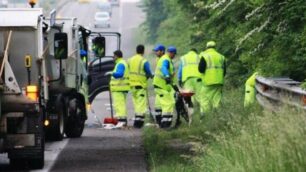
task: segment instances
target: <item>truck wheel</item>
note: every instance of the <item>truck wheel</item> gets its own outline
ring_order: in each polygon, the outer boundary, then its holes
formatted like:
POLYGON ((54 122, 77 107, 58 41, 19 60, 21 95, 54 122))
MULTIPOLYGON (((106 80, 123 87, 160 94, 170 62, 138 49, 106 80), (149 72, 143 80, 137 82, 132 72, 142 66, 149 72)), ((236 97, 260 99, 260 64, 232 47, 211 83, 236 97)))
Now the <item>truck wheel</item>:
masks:
POLYGON ((81 101, 76 98, 71 98, 67 103, 67 119, 65 125, 65 134, 70 138, 76 138, 81 136, 83 132, 86 118, 84 118, 86 111, 85 104, 81 101))

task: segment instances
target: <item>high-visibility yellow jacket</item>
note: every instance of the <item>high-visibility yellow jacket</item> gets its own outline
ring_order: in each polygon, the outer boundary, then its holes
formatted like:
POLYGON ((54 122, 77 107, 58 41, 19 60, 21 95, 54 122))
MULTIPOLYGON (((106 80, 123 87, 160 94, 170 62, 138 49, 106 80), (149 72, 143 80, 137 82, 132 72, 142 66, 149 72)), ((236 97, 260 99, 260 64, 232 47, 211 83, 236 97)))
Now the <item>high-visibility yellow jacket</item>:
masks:
POLYGON ((202 79, 205 85, 212 85, 219 84, 223 85, 224 83, 224 73, 225 57, 219 53, 214 49, 212 48, 210 48, 200 54, 200 58, 204 58, 206 63, 206 69, 202 79))
POLYGON ((115 91, 113 92, 120 91, 128 91, 130 90, 129 77, 129 69, 127 64, 126 61, 121 58, 117 59, 115 63, 116 63, 115 67, 113 71, 114 72, 116 72, 119 64, 123 64, 125 68, 123 77, 119 78, 114 78, 112 75, 111 79, 110 84, 111 91, 115 91))
POLYGON ((186 81, 187 79, 192 77, 201 78, 202 76, 203 75, 199 72, 198 67, 200 60, 200 59, 197 53, 193 51, 191 51, 189 52, 181 58, 182 72, 182 82, 186 81))
POLYGON ((251 76, 249 77, 245 84, 245 93, 244 106, 246 107, 254 103, 256 99, 256 88, 255 90, 256 76, 259 74, 256 72, 251 76))
POLYGON ((138 54, 132 57, 128 60, 129 68, 129 74, 130 86, 141 86, 144 88, 148 87, 147 86, 147 81, 146 72, 145 74, 144 66, 147 61, 142 55, 138 54))
POLYGON ((163 89, 167 90, 171 90, 171 85, 167 84, 164 76, 161 69, 164 61, 166 60, 169 61, 169 74, 172 79, 174 78, 174 67, 171 58, 166 54, 165 53, 158 61, 157 66, 155 71, 155 75, 153 81, 153 85, 154 85, 163 89))

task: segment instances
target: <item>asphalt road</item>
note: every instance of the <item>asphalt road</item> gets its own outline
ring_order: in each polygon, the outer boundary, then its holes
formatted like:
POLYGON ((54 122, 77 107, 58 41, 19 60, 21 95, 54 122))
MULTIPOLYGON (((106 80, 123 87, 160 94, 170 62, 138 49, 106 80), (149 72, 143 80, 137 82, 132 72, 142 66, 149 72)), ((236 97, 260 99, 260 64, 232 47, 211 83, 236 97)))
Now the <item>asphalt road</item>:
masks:
MULTIPOLYGON (((62 142, 50 142, 46 143, 45 158, 45 165, 44 169, 35 171, 113 171, 123 171, 142 172, 147 171, 147 166, 145 160, 145 153, 142 145, 141 130, 131 128, 123 130, 108 130, 100 128, 98 120, 101 121, 106 117, 110 115, 109 106, 109 99, 108 92, 99 94, 92 104, 92 108, 89 112, 85 130, 81 138, 73 139, 64 138, 62 142)), ((97 29, 93 28, 94 14, 98 11, 97 2, 93 1, 94 2, 81 4, 75 1, 66 4, 58 13, 58 17, 76 17, 81 25, 85 26, 95 31, 120 32, 122 35, 122 49, 125 58, 133 55, 137 44, 134 40, 135 32, 144 19, 144 15, 138 6, 139 4, 137 0, 121 0, 120 7, 113 7, 113 14, 111 20, 111 28, 101 28, 97 29)), ((9 162, 5 155, 0 155, 0 171, 15 171, 8 164, 9 162)), ((108 38, 106 54, 110 55, 116 50, 117 46, 116 39, 108 38)), ((130 97, 127 105, 129 116, 128 121, 129 125, 133 125, 133 108, 130 97)))

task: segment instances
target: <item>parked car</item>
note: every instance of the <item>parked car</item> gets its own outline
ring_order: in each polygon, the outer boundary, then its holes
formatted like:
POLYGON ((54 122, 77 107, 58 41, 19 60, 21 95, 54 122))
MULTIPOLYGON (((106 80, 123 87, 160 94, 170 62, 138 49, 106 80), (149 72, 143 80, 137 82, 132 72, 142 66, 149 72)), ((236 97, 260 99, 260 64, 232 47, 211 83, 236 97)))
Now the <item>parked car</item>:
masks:
POLYGON ((0 8, 7 8, 8 6, 8 0, 0 0, 0 8))
POLYGON ((112 6, 119 6, 120 4, 120 0, 109 0, 109 2, 110 2, 112 6))
POLYGON ((111 15, 112 17, 112 7, 110 2, 100 2, 99 4, 98 2, 98 7, 101 12, 108 12, 110 17, 111 15))
POLYGON ((109 29, 110 25, 110 16, 108 12, 96 12, 95 17, 94 27, 96 28, 101 27, 108 27, 109 29))

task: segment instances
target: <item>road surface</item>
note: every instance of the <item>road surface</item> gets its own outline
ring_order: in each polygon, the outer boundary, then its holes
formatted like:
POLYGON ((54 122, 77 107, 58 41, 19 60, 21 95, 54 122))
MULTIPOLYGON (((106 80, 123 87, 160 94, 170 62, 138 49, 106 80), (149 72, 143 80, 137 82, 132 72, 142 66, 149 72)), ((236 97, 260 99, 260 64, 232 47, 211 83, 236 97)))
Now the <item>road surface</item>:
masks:
MULTIPOLYGON (((145 160, 145 153, 142 145, 141 134, 141 130, 134 129, 118 130, 107 130, 99 128, 97 119, 101 121, 103 118, 109 116, 110 113, 105 105, 109 103, 108 93, 106 92, 97 96, 92 105, 92 109, 88 115, 89 118, 86 122, 86 126, 82 138, 72 139, 65 138, 62 142, 50 142, 46 143, 45 154, 45 165, 44 169, 34 171, 123 171, 127 171, 140 172, 147 171, 147 166, 145 160)), ((77 17, 80 24, 96 31, 113 31, 122 33, 122 49, 125 57, 129 57, 133 55, 137 44, 133 38, 135 32, 144 19, 144 15, 138 6, 139 2, 136 0, 121 0, 120 7, 113 7, 113 14, 111 20, 111 28, 107 29, 101 28, 97 29, 93 28, 94 14, 98 11, 97 2, 85 3, 83 4, 73 1, 65 5, 58 13, 58 17, 77 17)), ((0 171, 12 171, 16 170, 8 165, 9 161, 5 154, 0 154, 0 171)), ((107 39, 107 55, 111 55, 116 49, 117 45, 115 39, 107 39)), ((132 126, 133 110, 130 97, 128 106, 129 112, 128 124, 132 126)))

